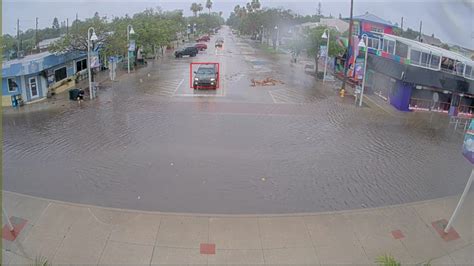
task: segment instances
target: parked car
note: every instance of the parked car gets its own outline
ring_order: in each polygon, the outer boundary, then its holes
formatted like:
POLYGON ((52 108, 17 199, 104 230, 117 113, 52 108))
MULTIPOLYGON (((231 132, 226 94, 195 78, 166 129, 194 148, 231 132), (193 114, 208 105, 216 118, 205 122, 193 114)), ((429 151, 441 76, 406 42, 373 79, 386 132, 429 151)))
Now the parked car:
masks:
POLYGON ((196 47, 199 51, 203 51, 207 49, 207 45, 204 43, 198 43, 193 46, 196 47))
POLYGON ((201 89, 199 88, 208 89, 217 89, 218 79, 219 78, 218 74, 217 66, 214 64, 210 64, 208 65, 200 65, 197 71, 194 72, 193 87, 195 89, 201 89))
POLYGON ((204 35, 204 36, 199 37, 201 38, 196 39, 196 42, 206 42, 210 40, 210 37, 208 35, 204 35))
POLYGON ((182 57, 186 55, 188 55, 192 57, 196 56, 198 53, 198 48, 194 47, 188 47, 175 51, 175 57, 178 58, 182 57))
POLYGON ((217 48, 218 47, 222 47, 224 42, 223 38, 221 37, 217 38, 217 39, 215 43, 215 47, 217 48))

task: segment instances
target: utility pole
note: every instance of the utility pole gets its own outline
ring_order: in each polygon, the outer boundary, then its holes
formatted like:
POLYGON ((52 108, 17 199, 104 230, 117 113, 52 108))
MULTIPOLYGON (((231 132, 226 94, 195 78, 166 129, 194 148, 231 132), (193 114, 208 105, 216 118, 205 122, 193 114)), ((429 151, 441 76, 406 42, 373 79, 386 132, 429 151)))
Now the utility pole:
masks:
POLYGON ((20 51, 20 31, 19 29, 20 23, 19 19, 17 19, 17 58, 19 57, 20 51))
MULTIPOLYGON (((347 74, 346 76, 349 58, 349 51, 351 48, 353 24, 353 0, 351 0, 350 14, 349 33, 348 42, 348 46, 346 50, 346 58, 344 63, 343 78, 343 82, 341 87, 341 91, 344 90, 347 82, 347 74)), ((315 74, 318 75, 318 73, 315 74)))
POLYGON ((38 32, 38 17, 36 17, 35 32, 35 44, 37 52, 39 52, 39 47, 38 32))
POLYGON ((403 25, 404 19, 405 18, 401 17, 401 30, 403 33, 403 25))
POLYGON ((422 38, 422 22, 420 19, 419 37, 419 41, 421 42, 422 41, 421 36, 422 38))
POLYGON ((69 24, 69 20, 67 17, 66 22, 66 35, 68 35, 68 31, 69 27, 68 28, 69 24))

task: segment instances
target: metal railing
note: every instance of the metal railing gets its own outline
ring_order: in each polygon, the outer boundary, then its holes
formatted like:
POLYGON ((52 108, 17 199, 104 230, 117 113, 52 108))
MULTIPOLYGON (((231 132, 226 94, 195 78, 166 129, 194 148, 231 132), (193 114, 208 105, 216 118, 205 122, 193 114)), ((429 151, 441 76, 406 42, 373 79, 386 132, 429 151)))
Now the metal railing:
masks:
POLYGON ((450 103, 448 102, 439 102, 435 103, 431 100, 415 98, 410 98, 409 109, 412 110, 432 111, 439 112, 448 112, 450 107, 450 103))

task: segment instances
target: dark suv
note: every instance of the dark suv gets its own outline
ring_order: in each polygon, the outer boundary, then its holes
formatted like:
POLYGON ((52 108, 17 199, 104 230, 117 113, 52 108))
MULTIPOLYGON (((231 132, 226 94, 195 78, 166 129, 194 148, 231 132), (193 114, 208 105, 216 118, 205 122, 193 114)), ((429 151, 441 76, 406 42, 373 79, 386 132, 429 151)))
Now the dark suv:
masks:
POLYGON ((205 89, 217 89, 218 79, 218 71, 216 65, 212 64, 208 64, 210 65, 203 65, 199 66, 198 70, 193 73, 195 73, 193 81, 193 88, 196 89, 202 88, 205 89))
POLYGON ((182 57, 186 55, 188 55, 192 57, 196 56, 198 53, 198 49, 195 47, 188 47, 175 51, 175 57, 178 58, 182 57))

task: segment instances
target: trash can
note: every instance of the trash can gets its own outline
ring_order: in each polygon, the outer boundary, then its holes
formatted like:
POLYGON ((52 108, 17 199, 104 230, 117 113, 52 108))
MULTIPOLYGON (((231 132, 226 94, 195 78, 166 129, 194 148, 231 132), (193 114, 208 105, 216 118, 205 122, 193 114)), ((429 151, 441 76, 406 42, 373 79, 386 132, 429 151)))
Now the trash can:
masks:
POLYGON ((69 90, 69 99, 71 100, 75 100, 73 101, 77 100, 78 96, 79 96, 79 92, 80 90, 76 88, 69 90))

